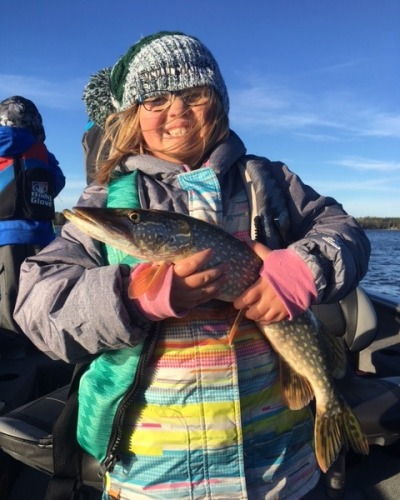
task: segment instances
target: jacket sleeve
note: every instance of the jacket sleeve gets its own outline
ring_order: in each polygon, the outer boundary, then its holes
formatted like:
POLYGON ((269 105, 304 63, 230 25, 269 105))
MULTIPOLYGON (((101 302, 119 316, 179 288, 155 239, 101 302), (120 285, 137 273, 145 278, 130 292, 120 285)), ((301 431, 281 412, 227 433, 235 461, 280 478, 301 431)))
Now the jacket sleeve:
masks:
POLYGON ((309 186, 303 183, 299 177, 293 173, 283 164, 275 165, 275 174, 279 184, 286 194, 290 220, 289 245, 308 265, 314 276, 318 294, 317 303, 323 302, 327 303, 340 300, 356 287, 367 272, 371 248, 370 243, 364 231, 354 218, 347 214, 339 203, 334 198, 322 196, 309 186))
POLYGON ((53 176, 54 180, 55 192, 55 196, 57 196, 62 190, 65 186, 66 180, 62 170, 61 169, 59 165, 59 163, 55 156, 51 153, 49 151, 49 168, 53 176))
MULTIPOLYGON (((130 269, 128 265, 106 265, 102 253, 100 244, 84 234, 71 223, 67 222, 63 227, 61 235, 37 255, 28 258, 22 266, 21 271, 19 291, 14 316, 21 328, 37 347, 52 357, 75 363, 89 360, 98 353, 134 345, 150 330, 151 323, 142 316, 128 297, 128 288, 130 269)), ((85 191, 78 204, 82 206, 104 206, 106 197, 106 189, 92 184, 85 191)))

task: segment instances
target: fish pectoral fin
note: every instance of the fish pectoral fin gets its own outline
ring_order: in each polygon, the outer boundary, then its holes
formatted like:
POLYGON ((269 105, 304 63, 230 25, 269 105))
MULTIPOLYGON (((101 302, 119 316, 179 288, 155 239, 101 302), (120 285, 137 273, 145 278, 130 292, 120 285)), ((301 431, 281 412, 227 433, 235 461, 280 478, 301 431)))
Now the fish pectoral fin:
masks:
POLYGON ((145 294, 151 299, 159 288, 163 281, 168 270, 169 266, 165 261, 156 267, 152 266, 143 268, 143 270, 139 271, 134 280, 129 284, 128 293, 129 298, 133 299, 145 294))
POLYGON ((326 358, 327 367, 332 376, 336 379, 340 379, 344 377, 347 366, 347 355, 345 343, 342 337, 338 337, 332 334, 321 324, 319 330, 319 337, 322 349, 325 354, 326 358))
POLYGON ((236 336, 240 323, 243 318, 245 311, 244 309, 240 309, 238 313, 230 330, 228 334, 228 341, 229 345, 233 344, 234 337, 236 336))
POLYGON ((282 390, 282 395, 286 405, 293 410, 298 410, 304 408, 315 397, 311 386, 308 380, 296 372, 280 357, 280 378, 282 390))
POLYGON ((337 458, 342 448, 348 449, 350 447, 357 453, 367 455, 369 451, 368 441, 356 417, 350 407, 343 401, 341 405, 341 411, 337 411, 330 414, 325 413, 320 410, 317 401, 314 433, 315 431, 315 454, 319 465, 322 471, 326 472, 337 458))

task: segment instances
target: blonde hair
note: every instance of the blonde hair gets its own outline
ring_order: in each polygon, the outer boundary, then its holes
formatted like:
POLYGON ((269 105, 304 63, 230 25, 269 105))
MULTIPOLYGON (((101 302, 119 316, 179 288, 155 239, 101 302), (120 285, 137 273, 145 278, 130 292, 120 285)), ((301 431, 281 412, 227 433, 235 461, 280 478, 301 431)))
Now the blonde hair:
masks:
MULTIPOLYGON (((135 103, 128 109, 109 116, 105 124, 105 133, 100 146, 97 161, 99 167, 95 179, 101 184, 108 184, 112 178, 114 169, 127 157, 133 155, 148 154, 157 156, 158 150, 149 150, 143 138, 139 121, 139 104, 135 103)), ((185 147, 180 149, 176 148, 167 151, 179 162, 185 162, 189 157, 189 167, 198 168, 215 145, 229 135, 229 121, 221 102, 215 91, 211 88, 210 99, 205 105, 204 122, 193 128, 191 132, 192 136, 200 131, 200 140, 193 143, 189 140, 185 147)))

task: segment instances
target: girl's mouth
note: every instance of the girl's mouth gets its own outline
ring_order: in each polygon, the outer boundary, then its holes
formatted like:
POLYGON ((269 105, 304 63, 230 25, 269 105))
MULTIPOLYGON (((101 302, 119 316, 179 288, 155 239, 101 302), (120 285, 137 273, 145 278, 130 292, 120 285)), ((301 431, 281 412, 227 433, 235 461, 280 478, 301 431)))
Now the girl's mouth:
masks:
POLYGON ((171 128, 168 132, 169 135, 174 137, 178 137, 183 136, 187 134, 189 129, 186 127, 178 127, 174 128, 171 128))

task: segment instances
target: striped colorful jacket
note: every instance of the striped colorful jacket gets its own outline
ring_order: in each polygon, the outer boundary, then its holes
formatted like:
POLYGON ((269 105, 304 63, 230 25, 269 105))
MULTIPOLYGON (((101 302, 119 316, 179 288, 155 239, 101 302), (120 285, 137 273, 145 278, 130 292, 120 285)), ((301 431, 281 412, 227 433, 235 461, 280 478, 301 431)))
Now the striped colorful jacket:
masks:
MULTIPOLYGON (((281 403, 276 356, 251 322, 243 322, 233 348, 226 343, 233 311, 215 300, 183 318, 164 320, 154 332, 154 324, 142 316, 128 296, 130 266, 118 257, 107 266, 103 247, 69 223, 58 238, 42 253, 24 262, 15 317, 37 347, 53 356, 75 363, 94 359, 90 368, 100 377, 90 386, 90 370, 82 382, 82 392, 87 383, 89 397, 82 399, 82 413, 95 414, 88 426, 96 431, 83 436, 82 445, 89 450, 97 448, 104 459, 103 470, 107 470, 105 498, 161 498, 220 499, 299 498, 311 489, 318 478, 312 447, 312 423, 308 411, 290 412, 281 403), (120 404, 126 408, 125 416, 116 427, 112 425, 120 404), (101 360, 103 356, 109 359, 103 374, 101 360)), ((239 138, 233 133, 213 151, 208 164, 196 171, 146 155, 128 158, 120 168, 120 173, 138 172, 135 182, 141 206, 189 213, 212 220, 240 238, 248 236, 252 227, 257 226, 258 238, 270 248, 280 248, 288 245, 304 259, 315 277, 319 301, 335 301, 346 295, 366 273, 370 245, 363 231, 335 200, 319 195, 281 163, 247 156, 239 138), (240 166, 244 162, 254 188, 252 193, 246 194, 240 166), (250 213, 248 199, 254 199, 255 217, 250 213)), ((87 188, 78 203, 84 206, 103 206, 107 204, 107 191, 101 186, 92 185, 87 188)))
MULTIPOLYGON (((316 484, 318 474, 312 446, 312 420, 309 409, 294 412, 285 407, 281 399, 276 355, 252 321, 243 321, 233 347, 226 340, 237 311, 232 307, 215 300, 193 310, 186 318, 165 320, 161 324, 144 370, 138 369, 138 364, 148 350, 147 345, 100 356, 82 378, 79 393, 79 411, 78 439, 82 447, 105 464, 105 489, 109 498, 122 499, 158 498, 175 500, 191 498, 196 499, 299 498, 316 484), (124 412, 121 428, 111 429, 122 403, 128 409, 124 412), (134 392, 127 397, 131 380, 129 372, 138 374, 134 392), (116 431, 120 436, 111 445, 108 441, 116 431)), ((249 237, 249 207, 247 193, 242 188, 230 201, 227 213, 223 214, 219 184, 212 169, 205 167, 199 170, 181 174, 179 182, 190 193, 188 214, 217 224, 238 238, 249 237)), ((121 177, 109 187, 108 206, 118 206, 134 203, 138 171, 121 177)), ((124 263, 135 264, 123 253, 107 246, 108 264, 124 263)))

